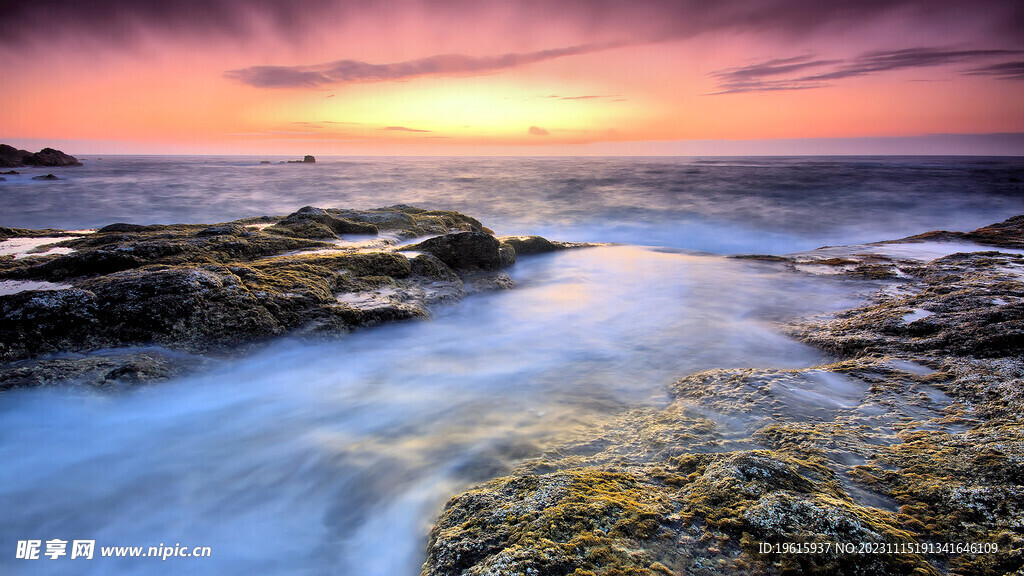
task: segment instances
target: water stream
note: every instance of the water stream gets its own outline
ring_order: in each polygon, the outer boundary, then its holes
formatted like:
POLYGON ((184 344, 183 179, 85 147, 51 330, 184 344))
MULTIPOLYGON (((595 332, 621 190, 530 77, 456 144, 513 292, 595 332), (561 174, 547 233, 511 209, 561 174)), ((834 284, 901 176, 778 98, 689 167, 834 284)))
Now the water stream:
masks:
POLYGON ((327 341, 281 340, 244 358, 224 362, 208 373, 111 395, 72 388, 8 392, 0 406, 1 509, 5 511, 0 540, 96 539, 97 546, 211 546, 211 558, 42 560, 29 565, 0 554, 0 567, 5 573, 76 574, 190 573, 197 574, 302 574, 415 575, 422 563, 426 532, 445 500, 470 484, 502 474, 511 465, 625 407, 666 403, 666 385, 677 377, 703 368, 747 366, 801 367, 821 362, 821 354, 778 333, 773 321, 853 304, 857 286, 834 280, 805 277, 746 262, 678 251, 616 245, 521 259, 512 270, 517 289, 478 295, 436 311, 432 320, 386 326, 327 341))

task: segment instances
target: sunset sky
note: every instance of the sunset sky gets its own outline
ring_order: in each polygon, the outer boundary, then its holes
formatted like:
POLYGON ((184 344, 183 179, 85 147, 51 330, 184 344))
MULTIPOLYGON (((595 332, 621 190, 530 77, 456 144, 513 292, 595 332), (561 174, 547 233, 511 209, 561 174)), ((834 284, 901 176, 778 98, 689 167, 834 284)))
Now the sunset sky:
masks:
POLYGON ((2 5, 0 27, 4 103, 0 109, 0 141, 33 150, 52 145, 73 153, 368 154, 676 154, 937 153, 1024 154, 1024 4, 1018 0, 932 0, 833 2, 818 0, 512 0, 492 1, 242 0, 36 0, 2 5))

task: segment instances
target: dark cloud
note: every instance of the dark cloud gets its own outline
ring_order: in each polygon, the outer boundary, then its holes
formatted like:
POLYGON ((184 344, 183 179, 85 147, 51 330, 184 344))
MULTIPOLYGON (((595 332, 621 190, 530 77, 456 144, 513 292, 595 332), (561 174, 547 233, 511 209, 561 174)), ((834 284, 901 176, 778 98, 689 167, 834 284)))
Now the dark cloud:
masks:
POLYGON ((811 0, 559 0, 389 0, 380 3, 358 0, 58 0, 6 0, 0 10, 0 46, 22 48, 28 44, 49 48, 57 38, 85 38, 108 44, 123 44, 152 34, 209 41, 221 37, 258 40, 268 29, 288 38, 300 41, 310 28, 346 26, 360 19, 384 33, 397 28, 395 14, 409 10, 430 16, 437 25, 463 21, 492 29, 497 34, 511 33, 537 21, 570 27, 601 41, 654 41, 692 37, 704 33, 731 31, 779 33, 799 38, 814 31, 865 27, 887 18, 901 18, 911 26, 953 36, 969 33, 983 34, 986 41, 998 47, 1024 47, 1024 3, 1012 0, 973 0, 967 5, 961 0, 865 0, 838 2, 811 0))
POLYGON ((808 70, 836 64, 841 60, 816 60, 809 56, 798 56, 784 59, 775 59, 744 67, 726 69, 712 74, 720 83, 721 93, 733 93, 753 91, 791 90, 811 88, 821 86, 821 82, 812 82, 802 81, 798 78, 777 78, 808 70))
POLYGON ((400 126, 390 126, 383 128, 383 130, 392 131, 397 131, 412 132, 423 133, 432 132, 431 130, 417 129, 400 126))
POLYGON ((1010 80, 1024 80, 1024 61, 1010 61, 972 69, 967 72, 967 74, 974 75, 990 75, 1001 79, 1010 80))
POLYGON ((330 63, 307 66, 256 66, 224 72, 224 76, 255 87, 266 88, 308 88, 338 84, 403 80, 427 75, 458 76, 484 74, 566 56, 583 54, 610 48, 612 44, 575 46, 524 53, 513 53, 488 57, 475 57, 457 54, 438 55, 409 61, 386 64, 375 64, 352 60, 342 60, 330 63))
POLYGON ((285 35, 298 36, 321 15, 349 3, 335 0, 304 0, 300 3, 289 0, 37 0, 26 1, 5 0, 0 10, 0 46, 23 47, 27 44, 51 45, 55 39, 78 38, 114 45, 129 44, 151 34, 206 39, 217 37, 236 39, 249 37, 259 32, 259 25, 264 24, 285 35))
MULTIPOLYGON (((772 60, 749 66, 724 70, 712 74, 720 83, 720 94, 760 91, 795 90, 823 87, 837 80, 905 69, 926 68, 950 64, 969 63, 1024 54, 1021 50, 953 50, 937 48, 913 48, 900 50, 868 52, 850 60, 816 60, 809 56, 803 56, 772 60)), ((1014 70, 1014 63, 1019 67, 1021 63, 1011 62, 967 70, 966 74, 988 74, 1007 79, 1021 79, 1021 69, 1014 70)))
POLYGON ((902 69, 930 67, 963 62, 968 62, 995 57, 1003 57, 1018 54, 1018 51, 1004 50, 948 50, 932 48, 913 48, 901 50, 871 52, 862 55, 850 63, 828 72, 807 76, 807 82, 834 80, 902 69))
POLYGON ((536 126, 530 126, 528 130, 528 134, 532 136, 546 136, 551 135, 549 131, 543 128, 536 126))

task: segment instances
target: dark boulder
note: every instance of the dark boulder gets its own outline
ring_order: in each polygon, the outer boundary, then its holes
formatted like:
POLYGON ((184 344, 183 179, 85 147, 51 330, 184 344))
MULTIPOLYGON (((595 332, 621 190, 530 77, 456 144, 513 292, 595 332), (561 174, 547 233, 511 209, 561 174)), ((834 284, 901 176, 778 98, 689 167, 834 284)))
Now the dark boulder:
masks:
POLYGON ((297 160, 293 161, 289 161, 286 163, 298 163, 309 164, 316 163, 315 157, 311 155, 305 155, 302 161, 297 160))
POLYGON ((79 166, 83 165, 74 157, 52 148, 45 148, 38 152, 32 155, 24 161, 25 165, 34 166, 58 167, 79 166))
POLYGON ((5 144, 0 144, 0 167, 16 167, 24 165, 24 160, 32 155, 31 153, 25 150, 20 150, 5 144))
POLYGON ((289 215, 276 224, 265 229, 268 232, 293 237, 315 239, 335 237, 340 234, 362 234, 377 235, 378 227, 372 224, 352 221, 346 218, 341 218, 333 216, 323 209, 307 206, 289 215))
POLYGON ((97 304, 95 294, 85 290, 73 288, 64 290, 46 291, 27 291, 0 297, 0 314, 5 320, 0 325, 0 361, 4 362, 38 355, 79 348, 97 333, 98 323, 96 319, 97 304))
POLYGON ((516 258, 516 251, 513 246, 503 243, 499 243, 499 254, 501 265, 501 267, 507 267, 515 264, 516 258))
POLYGON ((61 179, 51 173, 50 174, 35 176, 31 179, 36 180, 59 180, 61 179))
POLYGON ((14 170, 7 170, 9 171, 1 172, 0 173, 0 174, 7 175, 16 175, 20 174, 18 171, 14 170))
POLYGON ((254 233, 246 230, 244 226, 233 223, 226 223, 210 226, 200 230, 195 233, 198 237, 211 236, 243 236, 253 235, 254 233))
POLYGON ((154 229, 154 226, 125 223, 115 223, 102 227, 97 231, 101 233, 126 233, 150 231, 154 229))
POLYGON ((51 148, 45 148, 34 154, 25 150, 21 150, 5 144, 0 144, 0 167, 36 166, 55 167, 80 166, 82 165, 76 158, 51 148))
POLYGON ((504 237, 500 239, 503 244, 510 245, 515 251, 515 255, 528 255, 544 253, 560 250, 564 248, 540 236, 513 236, 509 237, 504 237))
POLYGON ((477 268, 487 270, 496 270, 502 266, 502 257, 498 240, 492 236, 482 232, 462 232, 435 237, 413 245, 407 246, 404 250, 425 252, 433 255, 453 269, 470 269, 477 268))
POLYGON ((97 301, 96 318, 104 328, 105 337, 120 343, 151 342, 192 350, 224 347, 275 334, 281 329, 277 321, 241 283, 239 278, 224 267, 209 266, 202 268, 174 267, 156 267, 125 271, 98 279, 89 285, 97 301))

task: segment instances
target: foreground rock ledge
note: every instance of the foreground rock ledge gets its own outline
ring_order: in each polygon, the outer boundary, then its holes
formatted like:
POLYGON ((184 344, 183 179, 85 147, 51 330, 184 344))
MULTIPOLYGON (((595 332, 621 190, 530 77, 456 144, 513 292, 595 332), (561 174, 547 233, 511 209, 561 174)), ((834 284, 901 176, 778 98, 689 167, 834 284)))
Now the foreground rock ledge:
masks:
POLYGON ((501 269, 514 263, 518 244, 531 252, 556 250, 580 245, 514 236, 508 243, 487 233, 478 220, 456 212, 426 210, 403 205, 366 211, 305 207, 285 217, 260 217, 212 225, 200 224, 161 225, 111 224, 92 233, 0 228, 0 240, 41 238, 48 243, 20 257, 0 256, 0 286, 13 293, 0 296, 0 389, 70 380, 99 385, 160 379, 180 373, 182 366, 203 362, 191 355, 226 352, 282 334, 346 332, 361 326, 428 316, 429 305, 459 299, 471 292, 512 286, 513 282, 501 269), (428 238, 416 245, 407 244, 418 237, 428 238), (124 347, 149 346, 143 352, 124 347), (110 349, 100 357, 89 353, 110 349))
POLYGON ((981 247, 924 262, 881 256, 881 244, 867 250, 835 248, 799 256, 760 258, 799 271, 804 262, 840 271, 882 289, 862 307, 830 318, 793 324, 792 334, 839 356, 835 363, 802 370, 752 369, 712 370, 686 376, 670 387, 672 401, 665 409, 634 409, 522 463, 512 474, 487 482, 450 499, 430 534, 423 576, 526 574, 547 576, 820 574, 825 575, 1021 575, 1024 560, 1024 256, 1004 249, 1024 246, 1023 216, 970 233, 931 233, 898 242, 965 241, 1003 247, 1001 252, 981 247), (816 553, 762 552, 761 544, 819 546, 816 553), (881 553, 841 553, 835 543, 872 547, 881 553), (956 543, 987 547, 988 552, 955 550, 956 543))

